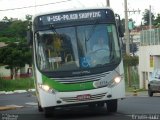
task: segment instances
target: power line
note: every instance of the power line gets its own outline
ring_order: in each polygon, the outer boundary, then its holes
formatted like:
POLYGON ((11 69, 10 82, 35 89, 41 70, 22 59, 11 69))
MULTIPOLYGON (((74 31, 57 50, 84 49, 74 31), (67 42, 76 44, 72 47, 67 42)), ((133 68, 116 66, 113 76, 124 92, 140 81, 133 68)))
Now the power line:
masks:
POLYGON ((7 11, 16 10, 29 8, 36 7, 40 7, 49 5, 54 4, 63 3, 68 2, 73 0, 65 0, 63 1, 62 1, 51 3, 44 4, 31 6, 22 7, 9 9, 0 10, 1 11, 7 11))

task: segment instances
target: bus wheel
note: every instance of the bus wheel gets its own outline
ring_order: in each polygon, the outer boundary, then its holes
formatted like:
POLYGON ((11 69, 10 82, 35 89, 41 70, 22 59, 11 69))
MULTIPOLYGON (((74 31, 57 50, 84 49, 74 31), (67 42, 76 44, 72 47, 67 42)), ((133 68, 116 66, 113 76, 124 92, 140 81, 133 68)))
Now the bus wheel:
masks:
POLYGON ((39 103, 38 101, 38 110, 39 112, 43 112, 43 109, 39 103))
POLYGON ((98 103, 97 102, 97 106, 100 107, 104 107, 104 103, 102 102, 98 103))
POLYGON ((54 109, 55 108, 44 108, 44 114, 46 118, 48 118, 53 117, 54 109))
POLYGON ((90 109, 91 107, 91 109, 96 107, 96 104, 94 103, 89 103, 88 105, 90 109))
POLYGON ((149 97, 152 97, 153 95, 153 93, 149 87, 148 89, 148 93, 149 97))
POLYGON ((107 106, 107 111, 110 112, 117 112, 118 100, 116 99, 112 100, 109 100, 106 102, 107 106))

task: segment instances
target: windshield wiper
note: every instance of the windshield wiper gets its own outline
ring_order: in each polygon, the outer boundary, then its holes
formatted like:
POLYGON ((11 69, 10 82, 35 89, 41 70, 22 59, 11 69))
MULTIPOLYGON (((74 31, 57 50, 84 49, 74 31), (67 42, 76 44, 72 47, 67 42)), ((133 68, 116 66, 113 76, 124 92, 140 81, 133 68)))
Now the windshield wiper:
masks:
POLYGON ((90 40, 93 35, 95 31, 95 27, 96 28, 98 24, 98 20, 97 19, 94 23, 93 28, 92 26, 90 34, 87 40, 86 33, 85 34, 85 45, 86 51, 87 53, 87 49, 86 45, 87 47, 87 42, 90 40))
MULTIPOLYGON (((98 24, 98 20, 96 20, 92 28, 91 27, 90 37, 89 35, 88 39, 85 39, 85 41, 89 41, 94 33, 95 32, 95 28, 96 28, 98 24)), ((86 34, 85 33, 85 38, 86 38, 86 34)))
POLYGON ((57 35, 59 35, 56 30, 53 24, 51 25, 50 26, 51 30, 57 35))

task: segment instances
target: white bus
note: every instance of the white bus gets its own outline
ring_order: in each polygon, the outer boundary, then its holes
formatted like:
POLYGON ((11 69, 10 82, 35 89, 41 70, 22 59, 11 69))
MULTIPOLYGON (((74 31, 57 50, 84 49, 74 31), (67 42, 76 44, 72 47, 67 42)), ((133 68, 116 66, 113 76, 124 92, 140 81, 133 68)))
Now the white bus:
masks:
POLYGON ((58 107, 62 108, 66 106, 78 105, 82 105, 107 107, 108 112, 116 112, 118 104, 117 100, 125 97, 125 93, 124 76, 122 56, 121 49, 121 41, 118 39, 124 35, 120 33, 120 18, 116 19, 116 16, 113 11, 109 8, 93 8, 91 9, 72 10, 66 11, 56 12, 38 15, 33 18, 32 29, 29 33, 31 33, 28 38, 33 47, 33 56, 35 85, 39 111, 45 110, 44 111, 46 117, 51 116, 54 110, 58 107))

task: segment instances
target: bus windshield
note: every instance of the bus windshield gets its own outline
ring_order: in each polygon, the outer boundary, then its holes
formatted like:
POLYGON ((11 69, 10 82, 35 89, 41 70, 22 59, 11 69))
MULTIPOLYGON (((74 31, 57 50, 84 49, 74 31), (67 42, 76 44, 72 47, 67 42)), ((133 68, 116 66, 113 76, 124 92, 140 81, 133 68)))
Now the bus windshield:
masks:
POLYGON ((51 72, 58 71, 71 71, 85 69, 92 69, 98 67, 105 67, 108 65, 115 63, 119 63, 121 55, 120 50, 116 28, 117 27, 113 24, 96 24, 92 25, 74 26, 63 28, 54 28, 49 30, 39 31, 35 33, 35 40, 36 60, 38 68, 42 71, 47 71, 51 72))

